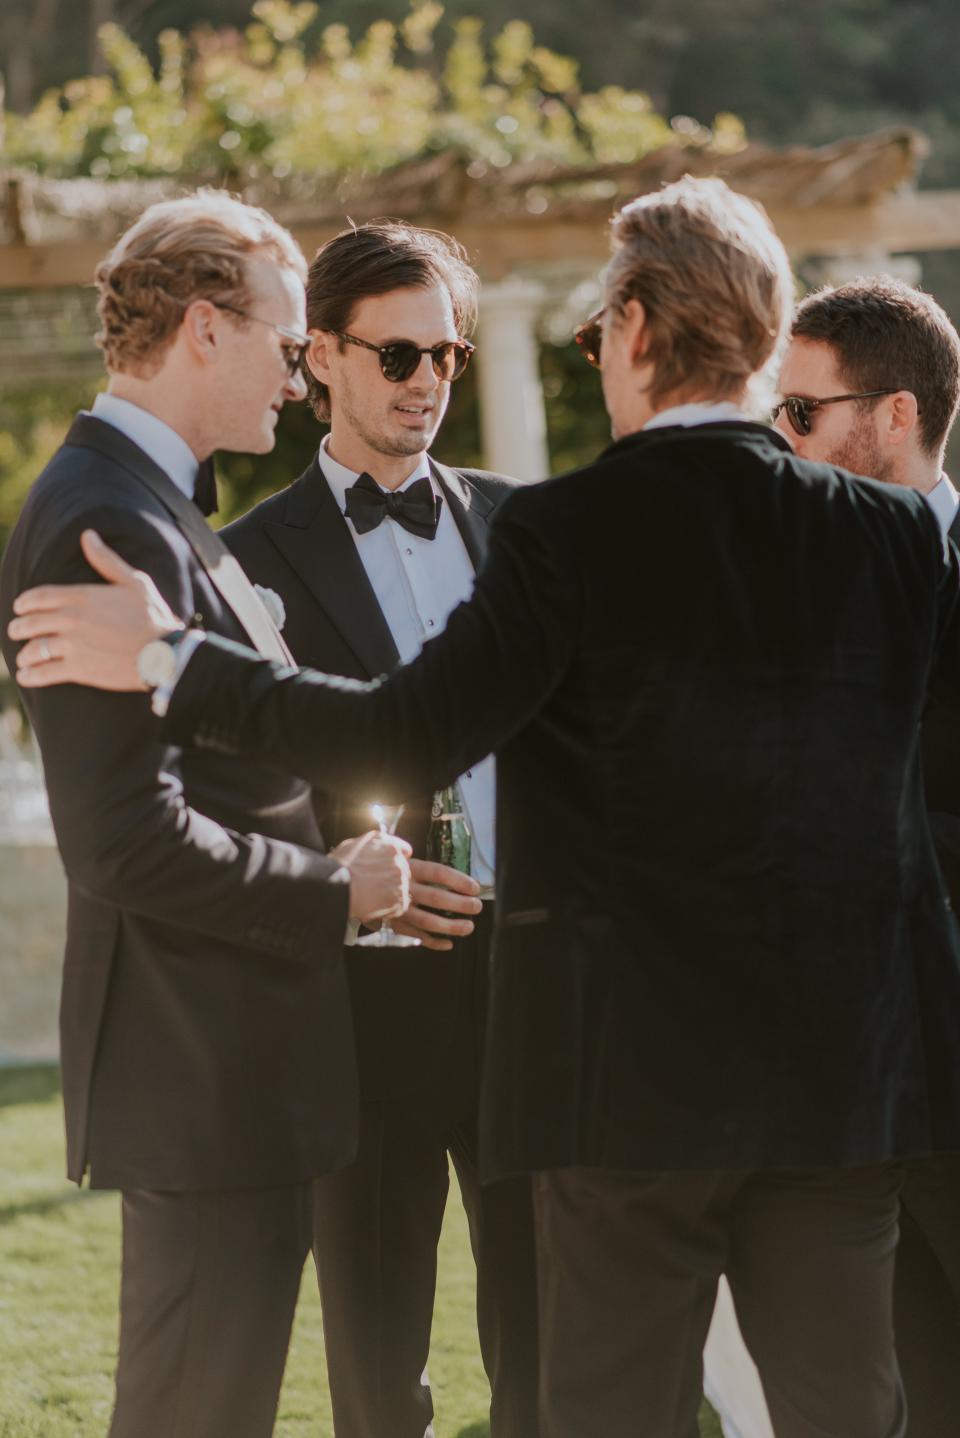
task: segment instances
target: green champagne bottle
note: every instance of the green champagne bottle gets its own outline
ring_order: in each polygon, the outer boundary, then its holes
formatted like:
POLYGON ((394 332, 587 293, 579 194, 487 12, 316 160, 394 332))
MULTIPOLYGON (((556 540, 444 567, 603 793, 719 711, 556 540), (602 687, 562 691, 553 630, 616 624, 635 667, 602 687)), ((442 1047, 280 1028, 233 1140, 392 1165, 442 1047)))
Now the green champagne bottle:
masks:
MULTIPOLYGON (((436 791, 433 797, 426 844, 426 853, 429 860, 443 864, 466 874, 471 872, 471 837, 457 783, 436 791)), ((461 914, 448 912, 443 916, 451 918, 463 918, 461 914)))

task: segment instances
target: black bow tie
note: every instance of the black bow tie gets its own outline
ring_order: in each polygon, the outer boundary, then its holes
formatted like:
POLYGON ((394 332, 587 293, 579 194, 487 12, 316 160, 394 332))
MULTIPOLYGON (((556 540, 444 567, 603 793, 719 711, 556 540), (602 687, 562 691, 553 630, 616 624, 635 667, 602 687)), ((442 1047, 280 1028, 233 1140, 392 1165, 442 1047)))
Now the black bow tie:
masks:
POLYGON ((205 518, 218 511, 218 499, 214 460, 212 456, 200 464, 197 475, 194 492, 194 501, 205 518))
POLYGON ((409 532, 430 541, 435 538, 443 500, 434 494, 429 478, 422 477, 404 491, 396 493, 384 491, 369 474, 363 473, 345 493, 346 512, 359 535, 375 529, 388 515, 409 532))

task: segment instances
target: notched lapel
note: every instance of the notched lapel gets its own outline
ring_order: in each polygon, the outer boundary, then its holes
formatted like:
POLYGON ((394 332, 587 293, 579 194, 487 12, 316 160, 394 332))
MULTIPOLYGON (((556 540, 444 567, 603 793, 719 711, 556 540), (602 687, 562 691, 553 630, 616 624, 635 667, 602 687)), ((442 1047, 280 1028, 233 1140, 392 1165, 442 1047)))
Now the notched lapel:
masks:
POLYGON ((287 500, 284 522, 266 522, 264 531, 348 645, 369 677, 373 678, 397 668, 399 654, 367 576, 346 522, 315 458, 311 468, 291 487, 287 500))
POLYGON ((479 568, 486 554, 490 513, 494 508, 493 504, 482 492, 454 470, 430 458, 430 462, 435 476, 440 484, 462 537, 475 570, 479 568))

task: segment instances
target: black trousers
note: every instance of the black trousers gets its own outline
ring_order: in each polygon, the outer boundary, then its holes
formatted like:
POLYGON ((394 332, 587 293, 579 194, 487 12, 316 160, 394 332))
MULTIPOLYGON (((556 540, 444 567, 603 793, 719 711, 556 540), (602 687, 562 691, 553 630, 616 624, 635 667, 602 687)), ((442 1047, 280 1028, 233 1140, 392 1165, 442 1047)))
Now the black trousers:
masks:
POLYGON ((702 1391, 702 1354, 721 1272, 727 1272, 745 1339, 759 1370, 777 1438, 903 1438, 907 1422, 894 1349, 892 1302, 900 1170, 892 1164, 845 1171, 639 1174, 576 1168, 546 1172, 535 1179, 542 1363, 541 1432, 548 1438, 698 1438, 697 1413, 702 1391))
POLYGON ((945 1154, 910 1160, 905 1164, 905 1178, 901 1198, 901 1235, 896 1264, 894 1313, 898 1352, 908 1404, 910 1438, 956 1438, 960 1433, 960 1154, 945 1154))
POLYGON ((486 905, 472 937, 459 941, 462 962, 474 963, 477 983, 464 986, 454 1034, 444 1049, 431 1085, 361 1106, 358 1158, 352 1166, 315 1182, 314 1238, 336 1438, 421 1438, 432 1433, 433 1404, 426 1372, 436 1285, 437 1250, 449 1185, 448 1154, 457 1173, 477 1267, 477 1318, 481 1353, 491 1387, 491 1438, 538 1438, 535 1250, 530 1179, 519 1178, 481 1187, 477 1172, 477 1109, 490 917, 486 905))
POLYGON ((191 1193, 125 1192, 122 1200, 123 1248, 116 1400, 109 1438, 268 1438, 272 1433, 302 1270, 310 1245, 310 1187, 305 1185, 269 1190, 191 1193))

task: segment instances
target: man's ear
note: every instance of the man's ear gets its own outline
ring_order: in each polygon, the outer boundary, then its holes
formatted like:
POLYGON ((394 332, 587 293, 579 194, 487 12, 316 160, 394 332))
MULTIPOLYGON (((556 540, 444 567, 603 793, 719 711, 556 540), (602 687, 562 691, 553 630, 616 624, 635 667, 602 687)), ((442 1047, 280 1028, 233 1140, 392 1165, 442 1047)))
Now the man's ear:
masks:
POLYGON ((919 413, 915 395, 911 391, 901 390, 887 397, 883 404, 883 417, 884 437, 890 445, 900 445, 916 433, 919 413))
POLYGON ((191 302, 185 309, 182 324, 182 331, 190 351, 199 362, 208 364, 216 360, 218 348, 218 328, 219 312, 210 300, 198 299, 191 302))
POLYGON ((328 353, 328 348, 332 343, 336 343, 335 338, 331 333, 324 331, 310 330, 310 344, 305 355, 305 363, 316 380, 324 384, 329 384, 330 372, 328 353))
POLYGON ((620 313, 620 322, 623 332, 623 337, 631 363, 641 363, 645 360, 649 344, 649 334, 646 309, 642 302, 634 297, 625 302, 620 313))

